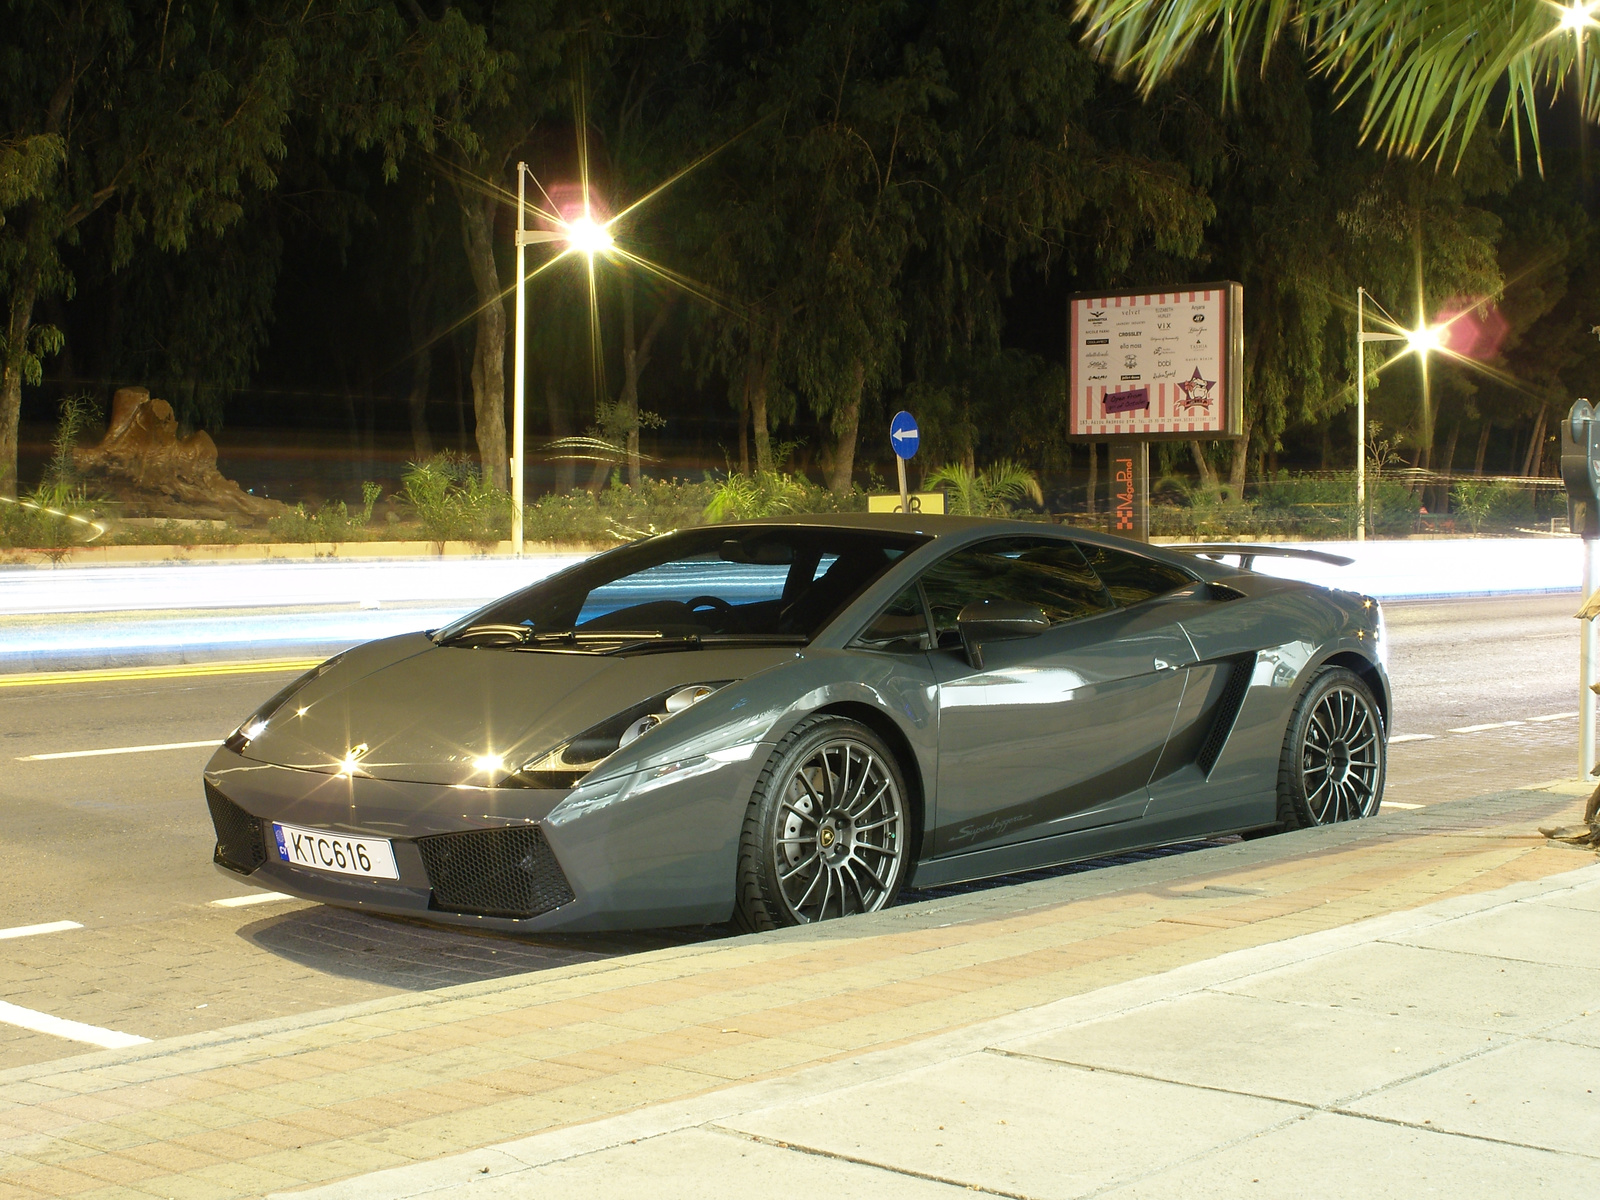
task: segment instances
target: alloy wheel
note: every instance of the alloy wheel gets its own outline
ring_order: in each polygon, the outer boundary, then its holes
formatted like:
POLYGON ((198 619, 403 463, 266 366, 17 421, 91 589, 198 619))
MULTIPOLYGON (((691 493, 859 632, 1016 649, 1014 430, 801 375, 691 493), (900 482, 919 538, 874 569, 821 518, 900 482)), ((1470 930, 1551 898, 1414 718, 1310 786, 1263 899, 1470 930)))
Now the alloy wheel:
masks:
POLYGON ((1301 755, 1301 781, 1307 809, 1316 824, 1322 825, 1370 816, 1377 808, 1381 775, 1381 725, 1368 697, 1354 687, 1342 684, 1328 689, 1318 699, 1305 726, 1301 755))
POLYGON ((822 742, 792 770, 781 791, 772 846, 776 877, 784 904, 799 924, 880 909, 891 896, 904 852, 904 803, 894 775, 872 747, 850 737, 822 742))

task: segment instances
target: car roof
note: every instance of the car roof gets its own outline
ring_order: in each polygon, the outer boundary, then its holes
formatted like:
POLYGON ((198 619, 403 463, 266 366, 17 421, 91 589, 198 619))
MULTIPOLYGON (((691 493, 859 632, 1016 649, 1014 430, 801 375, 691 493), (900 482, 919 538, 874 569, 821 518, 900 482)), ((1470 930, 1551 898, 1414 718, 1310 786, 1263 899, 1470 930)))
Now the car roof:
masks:
POLYGON ((755 527, 790 528, 819 527, 920 535, 937 540, 969 541, 987 535, 1056 536, 1133 551, 1192 570, 1196 563, 1195 557, 1157 545, 1142 543, 1085 527, 1045 521, 972 516, 856 512, 852 513, 796 514, 723 523, 720 528, 737 529, 755 527))

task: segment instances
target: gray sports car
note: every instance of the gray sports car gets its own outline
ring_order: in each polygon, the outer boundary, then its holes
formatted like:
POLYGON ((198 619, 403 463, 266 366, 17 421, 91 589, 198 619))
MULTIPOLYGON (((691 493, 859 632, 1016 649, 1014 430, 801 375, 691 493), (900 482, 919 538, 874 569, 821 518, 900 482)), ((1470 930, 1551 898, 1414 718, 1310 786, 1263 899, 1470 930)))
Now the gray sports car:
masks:
POLYGON ((674 532, 600 554, 439 629, 366 643, 322 664, 267 701, 215 754, 204 774, 220 869, 257 884, 326 903, 504 930, 592 930, 725 922, 756 930, 882 909, 904 889, 942 885, 1209 835, 1268 832, 1370 816, 1381 804, 1390 695, 1380 606, 1364 596, 1271 577, 1205 557, 1062 527, 976 518, 848 515, 748 522, 674 532))

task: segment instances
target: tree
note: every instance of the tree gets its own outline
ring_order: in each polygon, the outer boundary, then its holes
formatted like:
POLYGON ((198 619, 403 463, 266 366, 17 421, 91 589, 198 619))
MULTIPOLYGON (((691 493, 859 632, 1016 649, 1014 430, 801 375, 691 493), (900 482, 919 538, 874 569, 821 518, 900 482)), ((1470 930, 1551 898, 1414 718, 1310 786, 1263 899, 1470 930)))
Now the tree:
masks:
POLYGON ((91 220, 109 223, 114 267, 125 266, 139 243, 181 252, 196 235, 217 235, 241 218, 249 194, 274 187, 290 120, 302 115, 321 148, 374 147, 390 175, 410 142, 428 143, 454 128, 437 99, 478 89, 496 70, 479 34, 451 9, 437 19, 406 19, 386 0, 322 0, 174 8, 158 0, 86 0, 70 8, 47 0, 15 0, 9 34, 0 50, 0 278, 9 298, 0 353, 0 494, 15 494, 21 387, 40 378, 42 356, 61 347, 60 330, 35 323, 35 306, 46 295, 71 295, 74 281, 62 258, 91 220))
POLYGON ((1209 49, 1219 64, 1226 98, 1237 99, 1250 68, 1264 65, 1282 40, 1298 41, 1316 71, 1332 79, 1340 103, 1361 97, 1361 132, 1377 149, 1410 157, 1463 158, 1486 110, 1498 101, 1502 124, 1512 131, 1519 161, 1525 132, 1537 157, 1541 153, 1538 112, 1553 91, 1575 86, 1586 120, 1600 115, 1600 66, 1592 33, 1600 26, 1588 3, 1528 3, 1524 0, 1180 0, 1155 5, 1145 0, 1079 0, 1078 9, 1090 39, 1120 69, 1132 75, 1146 94, 1175 76, 1195 53, 1209 49))

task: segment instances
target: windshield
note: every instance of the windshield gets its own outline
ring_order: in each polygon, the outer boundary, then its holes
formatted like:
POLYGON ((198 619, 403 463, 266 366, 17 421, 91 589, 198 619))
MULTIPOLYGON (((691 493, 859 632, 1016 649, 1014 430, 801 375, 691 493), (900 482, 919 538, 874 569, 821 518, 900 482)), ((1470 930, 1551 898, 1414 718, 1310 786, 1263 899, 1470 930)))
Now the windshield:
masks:
POLYGON ((811 526, 755 526, 697 529, 648 540, 606 554, 496 602, 439 631, 434 640, 452 644, 602 651, 707 642, 808 641, 899 557, 928 539, 913 535, 811 526))

